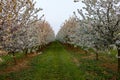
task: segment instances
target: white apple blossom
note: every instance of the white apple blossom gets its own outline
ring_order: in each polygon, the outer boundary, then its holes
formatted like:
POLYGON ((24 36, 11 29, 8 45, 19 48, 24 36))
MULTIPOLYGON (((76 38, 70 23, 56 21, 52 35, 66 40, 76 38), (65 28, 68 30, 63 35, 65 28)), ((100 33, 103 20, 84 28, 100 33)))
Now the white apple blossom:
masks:
MULTIPOLYGON (((112 44, 116 44, 116 40, 118 43, 120 40, 120 38, 116 36, 120 33, 120 0, 82 0, 82 1, 85 5, 86 6, 81 9, 83 10, 80 10, 78 8, 78 12, 82 18, 82 21, 87 21, 90 23, 85 23, 92 26, 92 32, 91 32, 88 34, 95 36, 92 38, 93 44, 93 46, 91 46, 97 50, 95 51, 101 50, 99 51, 109 49, 110 45, 112 44), (83 13, 82 11, 83 11, 85 12, 83 13)), ((120 54, 119 47, 120 44, 115 45, 118 47, 118 55, 120 54)))

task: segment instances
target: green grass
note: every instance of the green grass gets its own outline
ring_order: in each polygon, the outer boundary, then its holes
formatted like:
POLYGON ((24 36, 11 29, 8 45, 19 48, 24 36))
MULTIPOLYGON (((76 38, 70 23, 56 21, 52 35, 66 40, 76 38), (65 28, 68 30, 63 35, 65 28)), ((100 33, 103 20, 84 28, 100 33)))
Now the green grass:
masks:
MULTIPOLYGON (((93 52, 95 51, 90 50, 88 54, 80 53, 81 49, 80 48, 77 52, 75 49, 69 49, 69 47, 64 46, 68 51, 70 54, 74 56, 74 58, 76 58, 79 62, 79 66, 80 64, 79 68, 80 70, 78 71, 85 72, 82 74, 85 74, 83 75, 87 77, 83 80, 89 79, 87 80, 117 80, 115 79, 118 78, 119 73, 118 75, 117 71, 115 71, 106 67, 100 66, 103 64, 108 65, 106 64, 110 64, 107 66, 111 66, 111 64, 116 65, 118 64, 118 61, 116 57, 114 56, 118 53, 114 50, 109 51, 111 52, 111 54, 105 53, 103 53, 99 54, 99 60, 97 61, 95 60, 95 54, 93 52), (94 55, 94 56, 91 57, 91 55, 94 55), (94 54, 91 54, 92 53, 94 54)), ((120 79, 117 79, 118 80, 120 80, 120 79)))
POLYGON ((34 57, 30 63, 30 66, 32 66, 28 69, 21 71, 8 74, 4 74, 0 76, 1 79, 0 80, 10 79, 13 80, 79 80, 77 79, 81 80, 85 78, 84 77, 79 75, 82 75, 82 72, 80 72, 78 67, 73 63, 71 58, 73 57, 66 51, 62 45, 57 42, 56 42, 54 43, 45 50, 42 55, 41 55, 34 57))
MULTIPOLYGON (((99 60, 101 61, 96 61, 93 59, 83 59, 82 57, 90 55, 83 54, 79 54, 76 52, 71 50, 67 50, 63 45, 58 42, 54 42, 43 51, 43 54, 36 56, 30 60, 29 64, 28 64, 30 67, 26 69, 21 70, 19 71, 6 74, 4 74, 0 75, 0 80, 108 80, 114 76, 118 74, 117 73, 103 67, 102 67, 98 65, 102 63, 105 61, 99 60), (78 62, 79 66, 75 64, 77 63, 72 59, 74 59, 78 60, 78 62), (103 74, 106 73, 108 74, 103 74)), ((1 70, 1 65, 0 68, 1 70)))
MULTIPOLYGON (((2 70, 9 66, 13 66, 14 65, 14 61, 12 55, 13 54, 9 55, 11 54, 7 55, 0 57, 0 58, 4 61, 0 63, 0 70, 2 70), (13 63, 11 64, 8 63, 13 63)), ((21 53, 16 53, 15 55, 17 59, 19 59, 23 57, 25 55, 21 53)))

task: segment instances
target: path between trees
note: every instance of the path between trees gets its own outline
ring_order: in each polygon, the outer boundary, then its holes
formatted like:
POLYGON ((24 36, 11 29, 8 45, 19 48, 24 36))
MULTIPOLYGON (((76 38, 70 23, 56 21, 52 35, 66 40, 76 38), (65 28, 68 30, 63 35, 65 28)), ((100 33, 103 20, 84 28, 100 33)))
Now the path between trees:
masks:
MULTIPOLYGON (((101 80, 105 78, 105 76, 107 80, 110 76, 108 76, 107 68, 105 72, 104 70, 105 69, 97 65, 100 63, 92 60, 94 59, 80 59, 71 54, 69 50, 64 47, 66 46, 64 46, 58 42, 54 42, 46 48, 42 53, 43 54, 35 55, 35 56, 28 59, 25 59, 23 57, 23 63, 26 63, 23 66, 25 65, 25 67, 23 67, 23 69, 18 70, 5 74, 0 75, 0 80, 85 80, 96 79, 101 80), (87 69, 91 70, 90 73, 85 70, 89 70, 87 69), (95 73, 98 71, 100 73, 95 73), (102 75, 104 71, 104 76, 102 75), (103 76, 101 78, 100 74, 101 75, 103 76), (99 76, 97 76, 98 74, 99 76)), ((78 57, 80 57, 80 55, 87 55, 85 54, 80 54, 78 57)), ((114 80, 114 76, 113 76, 111 80, 114 80)), ((112 75, 114 74, 116 73, 112 73, 112 75)), ((14 66, 13 66, 14 68, 16 67, 14 66)), ((21 63, 22 65, 22 61, 21 63)), ((109 73, 111 73, 110 71, 109 73)), ((116 76, 115 77, 116 79, 116 76)))
POLYGON ((15 72, 15 75, 13 71, 13 73, 8 73, 11 75, 7 76, 6 75, 6 79, 13 80, 17 80, 15 79, 20 80, 18 79, 22 80, 26 79, 33 80, 79 80, 83 78, 79 76, 81 75, 81 74, 77 65, 76 66, 77 59, 73 58, 73 56, 67 52, 67 51, 59 42, 55 42, 53 43, 49 46, 46 49, 43 53, 44 54, 38 55, 31 60, 29 69, 26 69, 15 72))
POLYGON ((63 45, 59 44, 61 43, 56 42, 54 43, 46 49, 46 50, 43 55, 37 57, 40 57, 35 59, 37 60, 33 61, 36 62, 34 66, 34 67, 36 70, 37 71, 33 74, 37 77, 35 77, 34 80, 76 80, 80 79, 80 71, 79 71, 77 66, 74 62, 73 64, 73 56, 67 52, 68 51, 64 49, 63 45))

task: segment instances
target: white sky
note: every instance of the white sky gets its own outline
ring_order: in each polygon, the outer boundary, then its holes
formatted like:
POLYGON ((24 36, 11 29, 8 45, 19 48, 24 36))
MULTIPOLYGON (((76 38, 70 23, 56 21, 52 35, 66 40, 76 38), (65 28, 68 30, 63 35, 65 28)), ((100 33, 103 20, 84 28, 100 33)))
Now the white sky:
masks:
POLYGON ((73 11, 76 11, 77 13, 77 9, 82 7, 84 5, 80 3, 76 3, 72 2, 75 0, 35 0, 36 2, 36 7, 38 7, 39 9, 39 7, 43 9, 43 10, 39 15, 39 16, 43 14, 45 15, 45 20, 47 20, 48 21, 55 32, 55 34, 59 31, 60 27, 64 22, 65 20, 69 18, 69 17, 73 15, 73 11))

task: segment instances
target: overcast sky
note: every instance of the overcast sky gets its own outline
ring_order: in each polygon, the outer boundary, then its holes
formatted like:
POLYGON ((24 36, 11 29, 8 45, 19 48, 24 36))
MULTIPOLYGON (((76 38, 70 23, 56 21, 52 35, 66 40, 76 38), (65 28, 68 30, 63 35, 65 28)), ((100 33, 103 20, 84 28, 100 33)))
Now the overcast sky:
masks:
POLYGON ((41 14, 45 14, 45 18, 44 16, 45 20, 47 20, 49 22, 56 34, 59 30, 60 28, 60 27, 66 19, 67 19, 71 16, 73 15, 73 11, 78 11, 76 10, 84 5, 80 3, 76 3, 72 2, 75 0, 34 0, 38 3, 36 3, 36 7, 44 8, 43 9, 43 10, 39 15, 40 17, 41 14))

